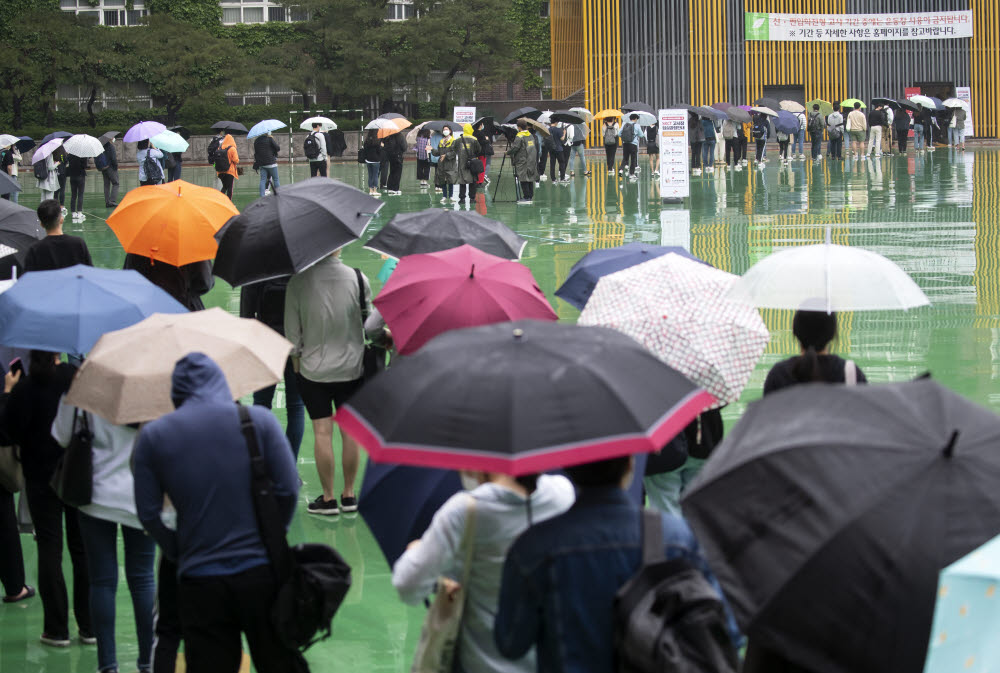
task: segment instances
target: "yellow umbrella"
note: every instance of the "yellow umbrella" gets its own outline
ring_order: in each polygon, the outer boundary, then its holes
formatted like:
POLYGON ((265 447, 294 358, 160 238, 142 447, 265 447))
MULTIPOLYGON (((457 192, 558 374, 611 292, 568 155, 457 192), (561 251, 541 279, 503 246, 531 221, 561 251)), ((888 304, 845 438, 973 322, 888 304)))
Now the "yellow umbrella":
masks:
POLYGON ((593 119, 603 119, 611 117, 622 118, 622 111, 615 109, 605 109, 592 116, 595 118, 593 119))

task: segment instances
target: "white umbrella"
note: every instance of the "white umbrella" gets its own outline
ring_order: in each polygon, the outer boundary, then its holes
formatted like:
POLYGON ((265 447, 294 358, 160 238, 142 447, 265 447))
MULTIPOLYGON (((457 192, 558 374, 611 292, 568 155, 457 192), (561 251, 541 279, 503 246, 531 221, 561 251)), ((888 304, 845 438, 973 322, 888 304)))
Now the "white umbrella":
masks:
POLYGON ((376 129, 392 129, 399 130, 397 125, 392 122, 392 120, 381 118, 371 120, 364 128, 367 130, 376 129))
POLYGON ((800 113, 805 112, 805 107, 801 104, 795 101, 787 100, 782 100, 780 104, 781 109, 793 113, 800 113))
POLYGON ((16 143, 20 140, 18 137, 8 134, 0 134, 0 147, 7 147, 16 143))
POLYGON ((937 109, 936 103, 930 98, 926 96, 917 94, 919 95, 913 95, 909 97, 909 100, 915 104, 921 105, 932 110, 937 109))
POLYGON ((332 120, 328 118, 320 116, 315 117, 311 117, 301 122, 300 127, 301 130, 311 131, 314 124, 320 124, 323 132, 337 129, 337 124, 332 120))
POLYGON ((554 112, 550 110, 546 110, 538 117, 536 121, 543 124, 549 124, 551 121, 551 116, 554 112))
POLYGON ((755 264, 729 289, 728 298, 763 308, 824 311, 903 310, 931 304, 925 294, 899 266, 881 255, 861 248, 830 244, 828 231, 828 243, 791 248, 774 253, 755 264))
POLYGON ((639 117, 638 122, 642 127, 656 125, 658 122, 657 118, 653 115, 644 111, 634 111, 627 114, 630 122, 631 120, 631 116, 636 115, 639 117))
POLYGON ((745 304, 725 299, 725 294, 737 279, 735 275, 673 253, 664 255, 600 278, 579 319, 579 324, 610 327, 631 336, 661 360, 713 394, 719 401, 718 406, 738 400, 770 338, 770 333, 756 309, 745 304))
POLYGON ((954 98, 950 98, 942 102, 944 107, 953 108, 960 108, 964 109, 967 113, 970 111, 970 107, 968 103, 960 99, 954 98))
POLYGON ((579 115, 584 119, 584 123, 588 124, 592 122, 594 118, 594 114, 586 108, 582 107, 573 107, 568 110, 579 115))
POLYGON ((63 138, 55 138, 40 146, 34 153, 31 160, 33 164, 45 159, 55 151, 55 149, 63 144, 63 138))
POLYGON ((777 117, 778 115, 775 111, 768 107, 759 106, 757 107, 752 107, 751 111, 764 114, 768 116, 777 117))
POLYGON ((101 155, 104 151, 103 144, 96 138, 86 134, 78 134, 64 140, 63 146, 67 153, 71 155, 83 158, 93 158, 101 155))

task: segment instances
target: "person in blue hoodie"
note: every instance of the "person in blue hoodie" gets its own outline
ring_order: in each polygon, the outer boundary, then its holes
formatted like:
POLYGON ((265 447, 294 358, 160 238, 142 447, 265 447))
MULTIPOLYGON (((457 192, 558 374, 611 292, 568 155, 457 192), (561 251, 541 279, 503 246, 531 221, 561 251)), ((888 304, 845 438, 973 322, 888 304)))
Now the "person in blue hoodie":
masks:
MULTIPOLYGON (((277 585, 258 527, 252 495, 249 450, 243 436, 238 412, 223 372, 207 355, 193 352, 175 363, 171 394, 176 410, 143 426, 136 442, 134 458, 135 496, 139 521, 178 568, 178 604, 188 672, 237 671, 241 658, 241 633, 246 635, 255 669, 261 673, 301 670, 301 655, 280 643, 269 619, 277 585), (166 497, 176 511, 176 532, 162 521, 166 497)), ((287 525, 293 518, 300 484, 292 453, 279 423, 266 408, 255 406, 248 409, 256 430, 259 447, 273 485, 280 512, 287 525)))

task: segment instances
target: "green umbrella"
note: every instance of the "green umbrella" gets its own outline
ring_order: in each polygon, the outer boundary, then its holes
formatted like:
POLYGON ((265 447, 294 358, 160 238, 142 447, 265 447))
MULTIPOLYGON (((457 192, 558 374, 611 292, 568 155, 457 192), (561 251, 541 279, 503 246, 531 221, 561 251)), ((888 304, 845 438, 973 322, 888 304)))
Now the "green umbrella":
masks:
POLYGON ((169 130, 165 130, 151 138, 150 141, 155 147, 163 151, 174 153, 175 152, 184 152, 189 148, 189 143, 180 135, 169 130))
POLYGON ((849 109, 853 109, 856 103, 860 103, 860 107, 863 109, 867 107, 865 103, 858 99, 854 98, 850 98, 841 102, 841 106, 849 109))
POLYGON ((815 99, 806 103, 805 107, 809 113, 813 111, 813 105, 820 105, 820 113, 825 117, 829 115, 834 111, 833 106, 831 103, 821 99, 815 99))

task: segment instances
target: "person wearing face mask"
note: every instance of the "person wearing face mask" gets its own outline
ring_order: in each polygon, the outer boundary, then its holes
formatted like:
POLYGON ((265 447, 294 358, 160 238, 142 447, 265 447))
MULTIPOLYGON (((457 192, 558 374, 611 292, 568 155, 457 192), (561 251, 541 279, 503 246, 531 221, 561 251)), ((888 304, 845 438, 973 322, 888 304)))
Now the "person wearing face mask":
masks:
POLYGON ((533 673, 537 670, 533 647, 515 659, 507 659, 498 652, 493 633, 504 558, 510 545, 530 526, 561 514, 570 508, 575 498, 573 486, 565 477, 553 475, 530 475, 517 477, 485 472, 460 472, 465 491, 452 496, 436 513, 431 524, 421 539, 413 542, 394 565, 392 581, 402 600, 410 604, 418 604, 433 594, 439 578, 443 576, 446 589, 454 595, 462 578, 467 578, 466 600, 457 649, 456 669, 466 673, 533 673), (463 568, 467 551, 470 559, 469 568, 463 568))
POLYGON ((453 202, 458 200, 454 193, 454 186, 459 179, 457 147, 455 145, 451 127, 445 126, 442 130, 442 138, 437 148, 433 148, 429 150, 432 155, 438 157, 438 161, 435 167, 435 186, 442 188, 442 196, 441 203, 446 203, 450 198, 453 202))

